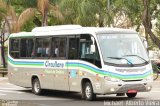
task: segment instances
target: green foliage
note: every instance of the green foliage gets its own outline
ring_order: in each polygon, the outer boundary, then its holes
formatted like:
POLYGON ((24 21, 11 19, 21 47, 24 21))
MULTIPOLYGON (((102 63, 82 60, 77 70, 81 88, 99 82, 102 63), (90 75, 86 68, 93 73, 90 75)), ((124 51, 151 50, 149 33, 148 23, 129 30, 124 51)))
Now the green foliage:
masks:
POLYGON ((20 29, 27 32, 29 32, 35 27, 37 26, 33 23, 33 19, 31 19, 31 20, 26 22, 26 24, 20 29))
POLYGON ((103 4, 102 4, 104 0, 103 1, 99 0, 64 0, 59 3, 59 4, 63 13, 63 14, 65 17, 65 21, 62 23, 67 24, 79 24, 85 26, 97 26, 98 21, 98 17, 103 15, 102 14, 104 13, 104 9, 103 4))
POLYGON ((6 10, 5 9, 0 7, 0 13, 6 13, 6 10))
MULTIPOLYGON (((83 26, 109 26, 114 24, 114 18, 117 17, 117 14, 122 15, 120 14, 124 14, 129 18, 130 26, 131 27, 137 27, 137 31, 139 31, 140 26, 142 25, 142 21, 143 9, 144 9, 143 4, 143 0, 50 0, 50 4, 54 6, 56 6, 61 10, 64 17, 63 21, 60 20, 51 12, 48 13, 48 25, 70 24, 79 24, 83 26)), ((23 11, 27 8, 32 7, 37 8, 37 0, 3 0, 8 4, 10 4, 15 8, 17 16, 23 11)), ((160 4, 160 0, 149 0, 150 2, 149 10, 151 15, 152 20, 156 19, 157 21, 155 25, 156 25, 156 29, 154 29, 156 36, 160 38, 160 9, 157 8, 160 4)), ((31 31, 31 29, 42 24, 39 23, 42 21, 42 16, 37 12, 35 16, 35 17, 25 24, 21 30, 26 31, 31 31)), ((0 8, 0 13, 5 13, 5 9, 0 8)), ((149 40, 149 44, 153 46, 154 48, 154 43, 149 40)), ((0 22, 2 19, 2 17, 0 17, 0 22)))

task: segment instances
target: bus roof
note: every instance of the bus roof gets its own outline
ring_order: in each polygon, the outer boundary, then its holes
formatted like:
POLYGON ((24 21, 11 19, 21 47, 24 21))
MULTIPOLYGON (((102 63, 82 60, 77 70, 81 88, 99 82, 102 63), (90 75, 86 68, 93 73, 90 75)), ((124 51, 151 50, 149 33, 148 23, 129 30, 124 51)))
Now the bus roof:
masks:
POLYGON ((55 35, 62 35, 77 34, 86 34, 101 33, 118 33, 116 34, 121 33, 137 33, 136 31, 129 29, 115 28, 99 27, 83 27, 79 25, 60 25, 58 26, 49 26, 41 27, 37 27, 32 30, 32 32, 23 32, 11 34, 10 37, 19 37, 34 36, 40 36, 55 35))
POLYGON ((41 27, 37 27, 32 30, 32 32, 48 32, 55 31, 64 30, 68 30, 79 29, 83 27, 79 25, 58 25, 56 26, 49 26, 41 27))
POLYGON ((32 36, 36 36, 31 32, 20 32, 18 33, 13 33, 9 36, 10 38, 15 37, 23 37, 32 36))

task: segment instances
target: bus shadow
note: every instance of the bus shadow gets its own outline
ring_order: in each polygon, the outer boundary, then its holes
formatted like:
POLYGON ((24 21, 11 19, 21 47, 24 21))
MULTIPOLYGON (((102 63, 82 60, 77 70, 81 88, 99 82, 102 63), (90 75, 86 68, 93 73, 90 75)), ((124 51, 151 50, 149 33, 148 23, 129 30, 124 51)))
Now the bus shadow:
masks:
MULTIPOLYGON (((81 94, 76 92, 71 92, 61 91, 49 90, 45 90, 42 95, 39 96, 44 97, 51 97, 56 98, 65 99, 80 100, 85 100, 83 99, 82 99, 81 94)), ((134 100, 142 100, 146 98, 141 97, 129 98, 126 96, 117 96, 114 94, 112 95, 99 95, 97 96, 95 101, 119 101, 134 100)), ((33 93, 30 89, 28 90, 24 90, 20 92, 25 92, 30 94, 34 94, 33 93)))

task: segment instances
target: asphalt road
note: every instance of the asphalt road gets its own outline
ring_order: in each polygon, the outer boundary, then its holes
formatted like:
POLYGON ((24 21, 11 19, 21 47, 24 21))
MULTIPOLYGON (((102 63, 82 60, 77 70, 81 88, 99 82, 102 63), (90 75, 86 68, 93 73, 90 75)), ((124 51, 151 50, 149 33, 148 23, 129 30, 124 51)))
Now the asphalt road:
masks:
POLYGON ((112 105, 113 106, 139 106, 147 105, 150 106, 160 106, 160 81, 154 81, 153 83, 153 87, 151 91, 152 92, 148 92, 138 93, 138 94, 135 99, 130 99, 126 97, 128 96, 118 97, 114 95, 100 95, 98 96, 96 101, 86 101, 82 99, 81 100, 81 96, 79 93, 75 93, 58 91, 47 91, 41 96, 34 95, 31 91, 31 89, 27 89, 13 85, 13 84, 8 83, 8 79, 6 78, 0 78, 0 106, 104 106, 104 105, 108 106, 112 105))

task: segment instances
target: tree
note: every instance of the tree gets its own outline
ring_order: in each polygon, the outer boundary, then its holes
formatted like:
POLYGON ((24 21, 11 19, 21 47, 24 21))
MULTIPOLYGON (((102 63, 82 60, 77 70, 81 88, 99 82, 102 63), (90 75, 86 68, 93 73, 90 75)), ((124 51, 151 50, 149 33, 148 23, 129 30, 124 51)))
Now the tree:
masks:
POLYGON ((104 19, 103 15, 104 10, 102 2, 98 0, 63 0, 59 2, 59 4, 61 8, 62 12, 63 10, 63 14, 65 17, 65 21, 64 19, 63 24, 79 24, 83 26, 103 26, 104 19))
POLYGON ((3 20, 2 24, 1 27, 2 25, 0 36, 1 52, 3 64, 4 69, 6 67, 5 56, 5 49, 4 45, 6 41, 7 41, 9 36, 7 38, 5 34, 6 34, 6 27, 7 25, 9 30, 7 31, 8 33, 15 32, 19 32, 21 27, 25 24, 24 23, 30 19, 30 17, 33 17, 34 11, 34 9, 30 8, 29 8, 25 10, 18 16, 17 17, 13 7, 11 5, 7 4, 2 0, 0 0, 0 6, 1 6, 0 10, 1 10, 0 12, 1 20, 3 20), (7 18, 9 17, 12 17, 12 22, 9 22, 7 18), (2 11, 3 10, 5 11, 2 11))
MULTIPOLYGON (((5 2, 2 0, 0 1, 2 1, 1 5, 2 3, 2 8, 6 10, 7 17, 11 17, 11 21, 10 24, 11 28, 10 32, 11 31, 10 33, 17 32, 19 32, 23 26, 30 18, 34 17, 35 11, 35 9, 33 8, 28 8, 22 11, 21 13, 17 14, 15 8, 11 5, 13 2, 13 1, 11 0, 5 0, 5 2)), ((19 0, 18 0, 14 1, 14 4, 15 2, 19 2, 19 0)))
MULTIPOLYGON (((149 3, 151 3, 150 0, 143 0, 143 4, 144 8, 142 18, 143 24, 145 28, 146 34, 149 34, 150 37, 153 42, 160 48, 160 41, 152 31, 151 28, 152 30, 151 16, 152 14, 150 13, 152 13, 149 8, 151 4, 149 3)), ((157 8, 157 4, 155 8, 156 10, 157 8)))
MULTIPOLYGON (((149 38, 148 35, 149 35, 153 43, 155 43, 160 49, 160 39, 159 41, 158 37, 159 39, 158 34, 160 31, 160 30, 154 29, 153 30, 152 20, 156 20, 157 19, 159 14, 160 14, 160 10, 158 8, 160 4, 160 1, 158 0, 115 0, 114 5, 116 9, 120 12, 122 12, 128 17, 129 21, 128 20, 130 27, 135 27, 135 25, 138 32, 141 25, 142 26, 143 24, 145 31, 145 35, 147 42, 149 38), (155 35, 155 32, 157 32, 157 35, 155 35), (154 33, 153 31, 154 30, 154 33)), ((160 26, 160 23, 157 22, 156 25, 156 27, 160 26)))
POLYGON ((4 45, 6 41, 7 41, 9 36, 7 38, 5 35, 5 26, 7 25, 10 32, 10 27, 9 23, 7 19, 6 11, 4 7, 6 6, 4 2, 1 0, 0 1, 0 24, 3 20, 4 21, 1 26, 3 28, 0 28, 1 29, 0 34, 0 38, 1 52, 2 60, 4 69, 5 68, 6 68, 5 53, 5 45, 4 45))
MULTIPOLYGON (((40 13, 42 17, 41 22, 41 26, 47 26, 48 24, 48 16, 52 17, 51 16, 57 17, 56 18, 60 21, 64 20, 63 19, 63 17, 59 8, 58 5, 54 4, 56 3, 55 0, 23 0, 25 4, 25 5, 28 9, 28 7, 36 8, 38 12, 37 14, 40 13)), ((34 21, 35 23, 39 23, 39 19, 36 17, 34 21)))
MULTIPOLYGON (((0 35, 0 41, 1 49, 1 53, 3 65, 4 68, 6 68, 5 54, 5 43, 8 39, 9 35, 7 38, 5 35, 5 29, 6 23, 8 27, 9 25, 8 20, 5 18, 4 17, 5 20, 3 24, 2 23, 2 27, 0 35)), ((0 14, 1 17, 3 15, 1 14, 0 14)))
POLYGON ((15 15, 12 15, 13 22, 11 23, 12 25, 12 32, 19 32, 23 26, 27 21, 33 17, 34 17, 35 11, 35 9, 33 8, 29 8, 25 9, 19 16, 16 16, 16 12, 15 15))
POLYGON ((49 0, 37 0, 37 7, 39 11, 42 15, 42 26, 47 26, 48 16, 47 14, 49 9, 49 0))

